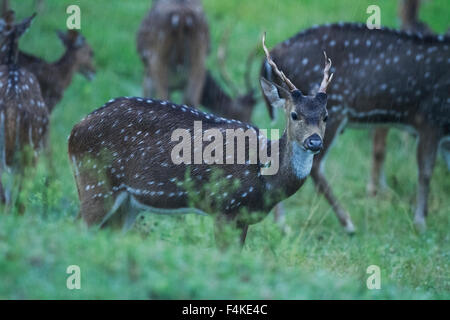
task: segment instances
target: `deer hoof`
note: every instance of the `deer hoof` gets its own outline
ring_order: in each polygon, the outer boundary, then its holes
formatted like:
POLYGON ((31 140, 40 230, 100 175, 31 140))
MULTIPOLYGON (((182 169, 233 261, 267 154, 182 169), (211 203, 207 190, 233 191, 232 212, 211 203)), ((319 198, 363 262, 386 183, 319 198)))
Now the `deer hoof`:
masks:
POLYGON ((421 217, 419 218, 416 217, 414 221, 415 229, 420 233, 422 233, 426 231, 426 224, 425 219, 421 217))
POLYGON ((347 220, 345 227, 344 225, 344 230, 345 230, 347 234, 351 235, 355 234, 356 230, 351 220, 347 220))
POLYGON ((377 187, 371 182, 370 181, 367 185, 366 189, 367 195, 371 197, 375 197, 377 194, 377 187))

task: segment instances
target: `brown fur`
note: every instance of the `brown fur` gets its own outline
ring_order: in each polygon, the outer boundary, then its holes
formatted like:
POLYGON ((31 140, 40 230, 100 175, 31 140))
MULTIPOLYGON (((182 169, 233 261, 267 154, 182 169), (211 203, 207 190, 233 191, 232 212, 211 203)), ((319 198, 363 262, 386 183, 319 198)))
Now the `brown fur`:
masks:
MULTIPOLYGON (((386 142, 389 130, 388 128, 375 128, 373 136, 372 166, 370 178, 367 187, 369 195, 374 196, 377 194, 379 188, 379 184, 383 182, 382 178, 383 166, 386 153, 386 142)), ((399 16, 401 20, 401 29, 406 31, 422 33, 423 34, 431 34, 433 33, 427 24, 419 20, 419 9, 421 0, 399 0, 399 16)))
POLYGON ((142 22, 137 34, 137 49, 145 68, 145 74, 143 84, 143 96, 169 100, 171 91, 177 89, 184 89, 184 103, 191 105, 199 105, 205 78, 205 62, 209 48, 209 29, 200 0, 158 0, 153 3, 152 8, 142 22))
MULTIPOLYGON (((275 175, 260 175, 260 168, 264 165, 259 157, 256 164, 249 163, 228 165, 212 164, 174 164, 170 152, 177 143, 170 140, 175 129, 183 128, 193 130, 194 121, 202 121, 203 130, 217 128, 223 133, 228 129, 250 130, 259 136, 259 129, 243 122, 227 119, 204 113, 185 105, 181 106, 165 101, 137 98, 120 98, 109 101, 106 105, 90 114, 72 129, 68 146, 69 156, 73 164, 81 205, 80 214, 88 225, 125 224, 134 220, 141 206, 162 209, 196 208, 210 214, 216 214, 216 234, 220 234, 223 222, 228 222, 241 230, 241 243, 245 241, 248 225, 260 221, 275 204, 296 192, 303 184, 309 171, 305 169, 304 176, 299 177, 295 166, 304 165, 293 160, 298 153, 308 155, 311 165, 313 156, 307 145, 311 134, 322 138, 325 129, 324 118, 326 111, 326 94, 306 98, 298 91, 290 92, 268 81, 262 80, 263 91, 274 104, 283 103, 287 119, 287 129, 281 138, 271 143, 279 143, 280 170, 275 175), (298 118, 292 119, 293 112, 298 113, 298 118), (213 175, 216 169, 221 171, 218 176, 213 175), (215 192, 213 186, 222 185, 215 192), (191 175, 186 182, 186 172, 191 175), (191 189, 185 185, 192 182, 191 189)), ((255 152, 246 141, 246 153, 255 152)), ((203 142, 203 149, 210 143, 203 142)), ((224 151, 223 163, 227 161, 224 151)))
POLYGON ((95 68, 93 58, 93 51, 91 47, 80 33, 75 30, 70 30, 65 33, 59 31, 58 35, 65 46, 65 52, 57 61, 50 63, 42 59, 23 52, 19 52, 18 59, 18 63, 36 76, 39 82, 44 100, 50 112, 52 112, 55 106, 63 97, 64 91, 70 84, 75 73, 79 72, 84 75, 87 79, 91 79, 95 73, 95 68))
POLYGON ((10 17, 2 34, 3 40, 1 47, 8 53, 4 56, 0 70, 0 177, 8 167, 13 170, 15 185, 5 189, 0 181, 1 198, 5 203, 12 188, 16 188, 20 190, 25 168, 34 166, 37 159, 38 153, 44 144, 48 125, 48 111, 42 97, 38 81, 35 76, 17 64, 17 51, 18 39, 29 26, 31 19, 27 19, 18 24, 13 24, 14 19, 10 17))
MULTIPOLYGON (((332 191, 321 168, 321 162, 335 139, 347 123, 369 125, 401 125, 409 127, 417 131, 419 138, 417 153, 419 175, 417 197, 417 207, 415 211, 415 223, 419 229, 424 229, 430 181, 439 140, 450 134, 449 84, 450 38, 443 35, 439 36, 416 34, 383 28, 379 30, 370 30, 363 24, 340 23, 320 26, 306 30, 276 46, 271 53, 276 63, 286 70, 286 74, 296 86, 305 92, 316 92, 315 80, 319 77, 319 59, 315 53, 319 50, 325 50, 332 59, 336 70, 336 80, 328 96, 330 119, 324 141, 324 151, 316 156, 311 173, 319 192, 323 193, 333 208, 343 226, 350 232, 354 231, 353 224, 348 213, 339 203, 332 191)), ((272 73, 265 63, 261 71, 269 79, 272 73)))

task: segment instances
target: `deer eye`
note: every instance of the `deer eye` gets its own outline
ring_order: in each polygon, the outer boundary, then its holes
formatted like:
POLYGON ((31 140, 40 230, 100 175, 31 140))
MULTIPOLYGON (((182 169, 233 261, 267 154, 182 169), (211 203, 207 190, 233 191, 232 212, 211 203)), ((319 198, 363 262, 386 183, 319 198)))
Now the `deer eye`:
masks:
POLYGON ((294 121, 298 120, 298 116, 296 112, 291 112, 291 117, 294 121))

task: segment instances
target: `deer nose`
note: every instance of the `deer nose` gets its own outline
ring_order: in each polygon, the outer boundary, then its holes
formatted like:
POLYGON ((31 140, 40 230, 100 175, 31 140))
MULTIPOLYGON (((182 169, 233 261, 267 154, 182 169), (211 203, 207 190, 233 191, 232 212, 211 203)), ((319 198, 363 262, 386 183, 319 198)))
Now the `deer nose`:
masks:
POLYGON ((305 140, 304 145, 305 149, 309 150, 313 152, 317 152, 321 150, 323 146, 322 140, 318 134, 313 134, 305 140))

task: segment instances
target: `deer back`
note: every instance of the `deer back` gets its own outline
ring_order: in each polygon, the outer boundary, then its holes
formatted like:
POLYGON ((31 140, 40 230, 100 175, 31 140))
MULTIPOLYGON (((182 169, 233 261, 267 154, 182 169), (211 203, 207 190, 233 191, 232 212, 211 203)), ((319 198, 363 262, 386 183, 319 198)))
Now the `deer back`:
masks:
POLYGON ((172 62, 176 64, 184 61, 188 46, 205 46, 209 49, 209 30, 208 26, 201 2, 198 0, 171 0, 167 1, 155 1, 150 11, 140 25, 137 35, 137 48, 142 60, 145 65, 156 50, 168 50, 177 56, 172 57, 172 62))
MULTIPOLYGON (((318 52, 326 51, 333 61, 333 67, 331 71, 335 73, 336 79, 328 94, 328 104, 330 112, 346 113, 353 122, 409 122, 418 117, 443 125, 450 122, 450 107, 448 95, 449 90, 450 38, 445 36, 423 35, 383 28, 370 30, 363 24, 340 23, 315 27, 304 31, 276 46, 271 53, 273 58, 298 88, 305 92, 314 92, 318 90, 317 81, 320 77, 320 67, 321 57, 318 52)), ((264 63, 261 74, 273 79, 272 70, 264 63)))
MULTIPOLYGON (((229 143, 225 138, 226 129, 250 130, 259 135, 258 129, 246 123, 215 116, 184 105, 178 105, 165 101, 137 98, 118 98, 109 102, 103 107, 90 114, 73 128, 69 141, 69 154, 75 168, 79 192, 89 192, 88 198, 115 198, 122 192, 127 191, 140 203, 147 206, 159 208, 177 208, 189 206, 189 195, 199 198, 194 206, 207 212, 212 208, 205 208, 205 199, 209 198, 214 209, 224 213, 233 213, 244 205, 254 209, 262 209, 265 204, 260 201, 263 181, 258 163, 252 164, 247 161, 242 164, 224 165, 227 161, 225 149, 222 154, 223 164, 215 164, 195 163, 196 156, 201 152, 194 143, 195 135, 194 121, 201 121, 203 133, 208 137, 208 129, 218 128, 223 135, 223 148, 229 143), (179 137, 172 141, 172 135, 175 129, 186 129, 190 134, 188 139, 192 147, 189 152, 191 156, 191 163, 175 164, 172 151, 179 142, 179 137)), ((201 148, 205 148, 214 138, 200 142, 201 148)), ((250 154, 248 140, 245 146, 246 154, 250 154)), ((237 148, 234 152, 235 160, 237 148)))

